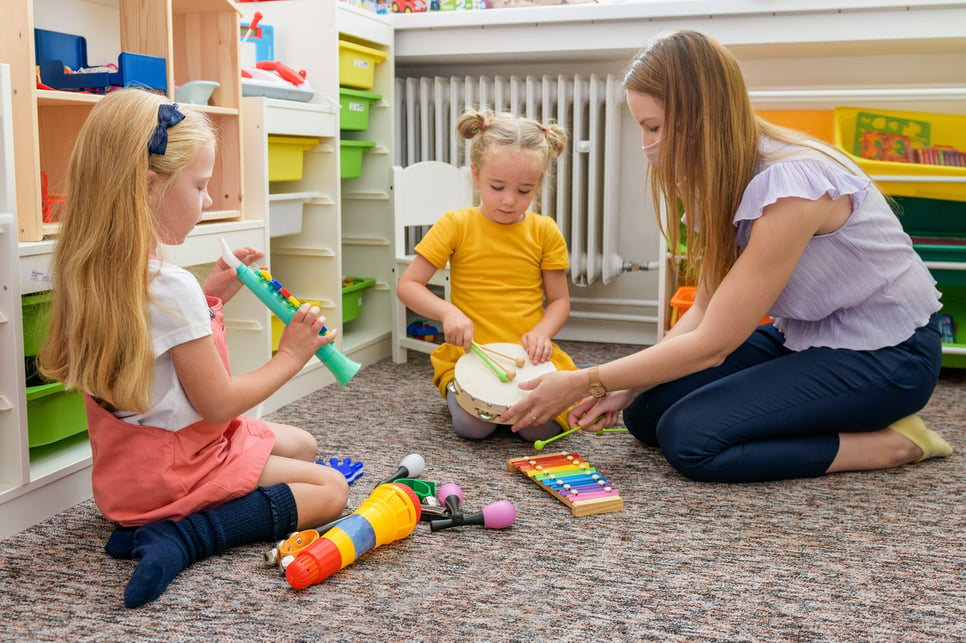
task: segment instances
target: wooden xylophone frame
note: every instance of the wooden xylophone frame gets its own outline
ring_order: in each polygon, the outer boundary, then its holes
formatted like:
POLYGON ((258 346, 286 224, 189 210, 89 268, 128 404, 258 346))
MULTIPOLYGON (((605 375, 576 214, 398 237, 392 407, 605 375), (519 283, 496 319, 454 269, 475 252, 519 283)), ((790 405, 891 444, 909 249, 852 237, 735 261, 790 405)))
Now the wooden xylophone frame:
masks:
POLYGON ((520 471, 543 489, 566 505, 574 516, 584 516, 623 510, 623 500, 618 493, 602 474, 577 454, 572 452, 559 452, 554 453, 508 459, 508 472, 520 471))

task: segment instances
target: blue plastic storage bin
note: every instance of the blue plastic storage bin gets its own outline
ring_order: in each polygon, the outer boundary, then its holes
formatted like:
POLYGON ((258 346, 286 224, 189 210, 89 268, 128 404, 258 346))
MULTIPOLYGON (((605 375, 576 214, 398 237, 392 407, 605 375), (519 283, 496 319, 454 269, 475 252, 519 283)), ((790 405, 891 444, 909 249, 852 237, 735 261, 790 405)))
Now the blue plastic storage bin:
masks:
POLYGON ((42 83, 55 89, 64 90, 92 89, 103 92, 106 88, 114 86, 120 87, 139 86, 167 92, 165 58, 127 52, 120 53, 117 64, 118 72, 65 73, 65 67, 74 70, 88 68, 86 39, 80 36, 35 28, 35 49, 36 63, 39 68, 42 83))

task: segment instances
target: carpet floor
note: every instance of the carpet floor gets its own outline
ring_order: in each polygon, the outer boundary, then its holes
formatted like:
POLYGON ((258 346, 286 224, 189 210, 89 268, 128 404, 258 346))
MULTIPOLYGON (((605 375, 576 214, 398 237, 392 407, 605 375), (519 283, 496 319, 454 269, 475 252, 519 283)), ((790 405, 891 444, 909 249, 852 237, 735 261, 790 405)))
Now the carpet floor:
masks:
MULTIPOLYGON (((952 457, 886 471, 840 474, 811 479, 740 485, 695 483, 674 472, 659 453, 624 434, 566 437, 545 449, 577 452, 611 479, 624 501, 624 510, 579 517, 519 473, 507 471, 508 459, 536 454, 531 444, 506 433, 475 443, 454 436, 445 404, 432 386, 428 356, 411 352, 407 364, 384 360, 363 369, 347 387, 330 386, 275 412, 269 419, 306 427, 318 436, 321 457, 347 457, 363 462, 365 475, 350 488, 350 507, 358 507, 375 482, 393 473, 404 455, 418 452, 426 461, 423 480, 461 485, 466 511, 477 511, 496 499, 512 501, 518 514, 512 527, 500 531, 471 525, 434 532, 421 522, 410 537, 375 549, 316 586, 294 592, 279 571, 263 564, 264 544, 240 547, 195 564, 175 579, 161 599, 133 611, 123 608, 123 590, 136 562, 111 559, 102 548, 112 528, 89 500, 0 543, 0 640, 7 641, 466 641, 943 641, 966 640, 966 371, 947 370, 922 417, 957 449, 952 457)), ((598 363, 636 350, 634 346, 562 342, 578 363, 598 363)))

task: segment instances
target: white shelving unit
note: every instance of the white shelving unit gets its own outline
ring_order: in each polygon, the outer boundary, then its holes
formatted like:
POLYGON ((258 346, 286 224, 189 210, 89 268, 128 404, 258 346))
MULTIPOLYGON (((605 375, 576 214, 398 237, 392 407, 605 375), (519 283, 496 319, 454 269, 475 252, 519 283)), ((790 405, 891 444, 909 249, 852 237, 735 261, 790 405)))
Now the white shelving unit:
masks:
MULTIPOLYGON (((243 23, 250 20, 256 10, 263 14, 262 24, 273 26, 275 58, 294 69, 304 70, 315 95, 307 103, 247 97, 242 103, 245 146, 245 173, 248 181, 247 204, 256 203, 267 212, 269 238, 271 272, 298 298, 319 301, 328 326, 340 329, 339 349, 351 359, 367 365, 391 355, 392 268, 393 264, 390 183, 393 128, 390 110, 394 75, 392 62, 393 32, 391 18, 336 2, 317 2, 306 0, 281 0, 255 5, 240 5, 243 23), (370 108, 368 129, 363 132, 342 133, 339 128, 339 40, 347 40, 388 54, 386 59, 375 65, 373 92, 383 97, 370 108), (292 181, 267 181, 266 137, 272 135, 315 137, 321 142, 305 153, 302 179, 292 181), (360 178, 340 179, 340 142, 343 136, 376 142, 365 154, 360 178), (343 322, 342 277, 375 278, 375 285, 364 291, 364 303, 358 319, 343 322), (301 201, 301 230, 294 234, 277 234, 274 208, 299 209, 295 201, 301 201)), ((264 404, 264 411, 272 410, 335 381, 333 376, 314 359, 294 379, 264 404)))

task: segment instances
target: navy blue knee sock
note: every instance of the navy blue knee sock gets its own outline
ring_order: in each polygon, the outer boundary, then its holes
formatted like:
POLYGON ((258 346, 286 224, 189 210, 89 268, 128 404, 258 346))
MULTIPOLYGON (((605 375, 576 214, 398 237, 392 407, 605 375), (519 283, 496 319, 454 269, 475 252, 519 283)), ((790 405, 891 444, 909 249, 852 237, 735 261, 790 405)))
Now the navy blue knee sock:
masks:
POLYGON ((294 497, 288 485, 280 484, 272 487, 260 488, 242 497, 215 508, 202 511, 177 521, 171 520, 148 524, 136 529, 120 528, 110 537, 105 550, 116 557, 139 558, 139 562, 125 590, 124 601, 126 607, 135 608, 158 598, 177 575, 193 563, 232 547, 252 543, 279 540, 297 528, 297 510, 294 497))

